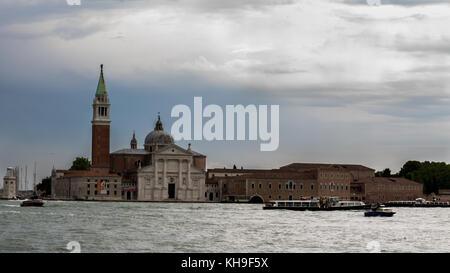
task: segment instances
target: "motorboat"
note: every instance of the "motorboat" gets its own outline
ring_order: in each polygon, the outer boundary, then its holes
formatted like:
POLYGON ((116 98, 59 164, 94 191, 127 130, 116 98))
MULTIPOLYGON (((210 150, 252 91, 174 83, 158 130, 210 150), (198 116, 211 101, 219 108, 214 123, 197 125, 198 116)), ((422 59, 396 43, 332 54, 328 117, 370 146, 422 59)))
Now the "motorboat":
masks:
POLYGON ((382 205, 378 206, 374 206, 370 211, 366 211, 364 214, 364 216, 369 217, 377 216, 386 217, 392 217, 396 212, 393 211, 392 208, 387 208, 382 205))
POLYGON ((30 199, 24 200, 21 204, 20 206, 22 207, 29 206, 42 207, 44 204, 43 200, 38 198, 39 197, 33 197, 30 199))

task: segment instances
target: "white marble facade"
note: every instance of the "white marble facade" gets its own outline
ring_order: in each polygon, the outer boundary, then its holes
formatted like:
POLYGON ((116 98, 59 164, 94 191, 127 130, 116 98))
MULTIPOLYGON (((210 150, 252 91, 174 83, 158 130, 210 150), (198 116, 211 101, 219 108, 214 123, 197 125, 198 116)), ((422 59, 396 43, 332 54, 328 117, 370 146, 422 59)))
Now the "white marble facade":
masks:
POLYGON ((205 201, 204 195, 205 179, 205 171, 193 166, 193 153, 174 144, 171 144, 166 147, 153 153, 151 165, 140 168, 137 175, 137 188, 139 201, 184 201, 188 202, 205 201))

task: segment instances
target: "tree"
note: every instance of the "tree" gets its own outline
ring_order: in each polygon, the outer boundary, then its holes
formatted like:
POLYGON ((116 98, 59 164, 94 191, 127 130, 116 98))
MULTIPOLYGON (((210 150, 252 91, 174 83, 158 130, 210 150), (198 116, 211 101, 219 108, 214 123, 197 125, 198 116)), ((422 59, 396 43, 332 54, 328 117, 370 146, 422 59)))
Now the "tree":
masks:
POLYGON ((51 195, 51 177, 45 177, 47 178, 43 178, 41 182, 37 185, 36 186, 37 190, 44 192, 44 195, 51 195))
POLYGON ((408 179, 411 179, 411 173, 415 171, 420 169, 422 163, 418 161, 407 161, 403 166, 398 174, 400 177, 404 177, 408 179))
POLYGON ((411 172, 410 174, 412 180, 423 184, 424 186, 424 193, 427 194, 433 193, 437 194, 439 193, 439 189, 450 188, 450 166, 444 162, 432 162, 426 161, 421 163, 421 167, 417 170, 411 172))
POLYGON ((375 176, 378 177, 391 177, 391 170, 388 168, 384 169, 383 171, 379 171, 375 173, 375 176))
POLYGON ((91 164, 88 158, 81 157, 77 157, 73 162, 72 167, 71 166, 70 170, 89 170, 91 166, 91 164))
POLYGON ((426 161, 422 162, 411 160, 406 162, 398 173, 394 175, 392 175, 390 169, 385 169, 382 171, 375 172, 375 176, 380 177, 394 177, 392 176, 402 177, 412 180, 419 183, 423 184, 423 193, 428 194, 434 193, 437 194, 439 193, 439 189, 450 189, 450 165, 443 162, 434 162, 426 161))

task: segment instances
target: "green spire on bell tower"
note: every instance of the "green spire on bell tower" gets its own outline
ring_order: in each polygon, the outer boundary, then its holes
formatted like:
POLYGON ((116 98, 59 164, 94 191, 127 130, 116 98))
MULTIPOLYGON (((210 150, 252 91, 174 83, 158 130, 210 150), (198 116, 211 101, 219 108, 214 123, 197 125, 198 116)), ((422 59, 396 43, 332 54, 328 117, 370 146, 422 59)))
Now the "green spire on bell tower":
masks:
POLYGON ((96 95, 107 95, 107 93, 104 79, 103 72, 103 64, 100 65, 101 71, 101 73, 99 79, 97 88, 96 95))
POLYGON ((110 105, 108 96, 104 80, 103 71, 103 65, 104 64, 100 65, 101 71, 95 96, 93 102, 93 123, 97 124, 101 124, 110 123, 110 105))

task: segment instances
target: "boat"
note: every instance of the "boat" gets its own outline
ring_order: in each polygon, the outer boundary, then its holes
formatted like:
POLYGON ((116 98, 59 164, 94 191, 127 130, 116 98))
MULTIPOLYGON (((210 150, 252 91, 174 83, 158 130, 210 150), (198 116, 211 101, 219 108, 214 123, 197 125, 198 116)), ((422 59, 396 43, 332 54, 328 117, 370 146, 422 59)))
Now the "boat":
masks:
POLYGON ((428 201, 422 198, 418 198, 414 201, 390 201, 383 204, 387 207, 450 207, 450 202, 439 202, 434 199, 435 200, 429 201, 428 201))
POLYGON ((263 209, 268 210, 280 209, 293 210, 303 211, 307 210, 314 211, 325 210, 323 211, 338 210, 349 210, 362 209, 366 209, 369 207, 364 202, 358 201, 341 201, 334 197, 332 198, 322 198, 320 199, 314 198, 307 200, 279 200, 273 201, 266 203, 263 209))
POLYGON ((43 200, 36 197, 32 197, 31 199, 28 199, 22 202, 20 206, 23 207, 27 206, 31 206, 42 207, 44 204, 43 200))
POLYGON ((396 212, 393 211, 392 208, 387 208, 382 205, 378 206, 374 206, 370 211, 366 211, 364 214, 365 217, 381 216, 382 217, 392 217, 396 212))
POLYGON ((305 210, 317 210, 321 207, 320 206, 319 200, 276 200, 278 201, 267 202, 263 208, 265 210, 281 209, 296 210, 304 211, 305 210))

